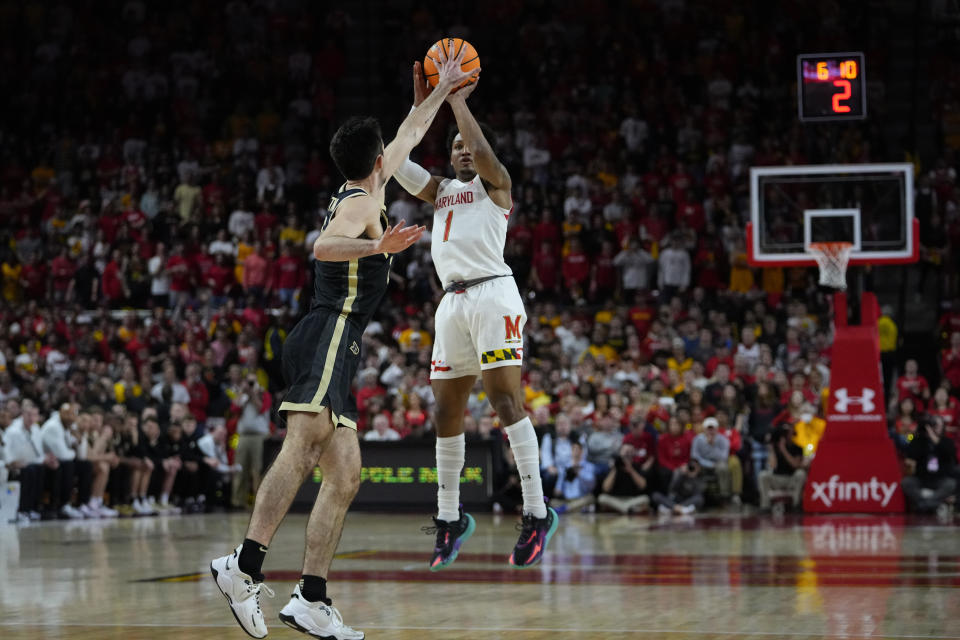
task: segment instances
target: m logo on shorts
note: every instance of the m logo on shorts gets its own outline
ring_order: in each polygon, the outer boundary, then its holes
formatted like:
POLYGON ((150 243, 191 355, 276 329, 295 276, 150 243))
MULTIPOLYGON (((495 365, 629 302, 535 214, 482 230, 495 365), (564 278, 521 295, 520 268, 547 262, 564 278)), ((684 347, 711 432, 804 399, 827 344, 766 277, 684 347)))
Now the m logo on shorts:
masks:
POLYGON ((521 316, 519 315, 513 317, 505 315, 504 317, 505 325, 505 343, 518 343, 522 342, 520 327, 521 316))

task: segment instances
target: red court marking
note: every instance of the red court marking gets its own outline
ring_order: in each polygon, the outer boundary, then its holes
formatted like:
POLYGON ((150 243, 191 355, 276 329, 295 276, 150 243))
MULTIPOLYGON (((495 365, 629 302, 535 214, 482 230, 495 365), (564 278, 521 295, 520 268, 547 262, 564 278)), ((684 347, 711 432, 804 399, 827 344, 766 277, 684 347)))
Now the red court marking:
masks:
MULTIPOLYGON (((711 570, 670 574, 631 572, 568 570, 563 569, 549 570, 520 571, 512 568, 475 570, 451 569, 431 573, 425 565, 421 571, 388 570, 332 571, 330 581, 385 582, 413 582, 535 584, 652 586, 657 585, 688 586, 694 585, 768 587, 773 586, 796 587, 801 579, 808 585, 813 579, 818 587, 881 587, 890 586, 960 588, 960 577, 937 576, 865 575, 822 575, 812 569, 803 576, 799 573, 778 575, 773 573, 743 574, 711 570)), ((297 581, 300 576, 300 571, 278 571, 265 574, 269 581, 297 581)))
MULTIPOLYGON (((800 582, 827 587, 875 587, 892 586, 960 588, 960 556, 938 557, 933 565, 929 557, 920 555, 867 557, 859 556, 692 556, 670 555, 599 555, 589 554, 566 556, 553 554, 534 570, 521 572, 509 567, 504 554, 460 553, 455 567, 436 573, 429 572, 424 553, 410 551, 370 551, 349 560, 353 562, 387 562, 416 563, 415 568, 345 569, 332 572, 331 580, 359 581, 436 582, 531 584, 540 583, 578 585, 668 585, 687 586, 692 584, 796 587, 800 582), (470 564, 488 565, 474 568, 470 564)), ((269 572, 268 579, 285 581, 299 579, 298 571, 269 572)))

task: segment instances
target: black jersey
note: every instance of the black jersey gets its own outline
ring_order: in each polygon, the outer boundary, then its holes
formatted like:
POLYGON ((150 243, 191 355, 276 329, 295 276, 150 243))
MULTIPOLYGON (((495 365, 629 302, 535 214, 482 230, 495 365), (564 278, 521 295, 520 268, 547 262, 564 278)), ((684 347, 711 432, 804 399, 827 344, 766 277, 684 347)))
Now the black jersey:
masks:
MULTIPOLYGON (((342 262, 328 262, 318 260, 314 261, 315 289, 311 310, 321 309, 344 315, 363 328, 367 325, 386 294, 392 260, 392 255, 384 253, 342 262)), ((324 230, 336 214, 339 207, 345 200, 368 194, 360 188, 343 189, 332 197, 329 207, 330 214, 324 224, 324 230)), ((388 224, 385 207, 381 207, 381 224, 384 231, 388 224)))

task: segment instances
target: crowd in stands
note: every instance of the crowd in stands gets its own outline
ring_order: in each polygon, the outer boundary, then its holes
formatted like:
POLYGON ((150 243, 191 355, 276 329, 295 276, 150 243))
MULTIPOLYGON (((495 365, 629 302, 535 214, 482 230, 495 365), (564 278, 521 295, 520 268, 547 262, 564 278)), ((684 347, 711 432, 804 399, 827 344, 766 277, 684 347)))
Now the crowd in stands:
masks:
MULTIPOLYGON (((0 404, 5 473, 22 481, 21 517, 87 517, 246 505, 259 482, 265 438, 282 438, 280 356, 286 333, 311 303, 313 245, 339 179, 326 154, 328 139, 339 118, 352 20, 346 13, 296 1, 207 3, 159 7, 132 0, 125 3, 5 4, 0 149, 0 404)), ((536 3, 496 2, 466 25, 438 25, 428 8, 385 7, 384 23, 398 25, 379 45, 398 53, 404 67, 384 79, 383 126, 406 113, 410 61, 447 26, 485 51, 505 51, 519 34, 538 60, 488 62, 470 106, 497 131, 497 151, 514 179, 514 202, 505 255, 528 302, 524 378, 527 405, 541 436, 546 491, 567 508, 686 514, 710 504, 753 502, 767 509, 774 494, 785 492, 795 504, 823 428, 823 400, 829 387, 831 329, 828 300, 812 269, 750 269, 743 245, 750 166, 900 160, 905 150, 886 149, 877 122, 811 129, 797 123, 788 83, 778 77, 793 64, 793 43, 816 31, 841 41, 867 7, 832 5, 830 20, 812 22, 802 2, 781 3, 777 17, 760 2, 756 12, 726 1, 720 25, 717 9, 654 1, 570 3, 555 12, 536 3), (607 42, 600 68, 583 53, 607 42)), ((361 436, 372 441, 431 437, 433 398, 429 383, 433 312, 442 292, 432 269, 429 232, 420 243, 396 258, 390 295, 365 335, 356 392, 361 436)), ((925 456, 959 436, 960 302, 943 316, 943 370, 919 372, 890 350, 891 435, 926 487, 951 495, 955 450, 929 479, 925 456)), ((955 156, 945 153, 935 167, 919 167, 924 229, 960 228, 955 156)), ((480 386, 472 394, 465 426, 470 440, 500 440, 499 426, 480 386)), ((415 154, 434 173, 447 173, 446 113, 415 154)), ((519 504, 519 482, 505 447, 494 508, 511 510, 519 504)), ((390 219, 429 223, 433 211, 391 187, 390 219)), ((960 235, 926 233, 939 259, 960 255, 960 235)), ((883 33, 869 29, 864 47, 881 70, 883 33)), ((944 294, 956 294, 957 281, 944 276, 944 294)))

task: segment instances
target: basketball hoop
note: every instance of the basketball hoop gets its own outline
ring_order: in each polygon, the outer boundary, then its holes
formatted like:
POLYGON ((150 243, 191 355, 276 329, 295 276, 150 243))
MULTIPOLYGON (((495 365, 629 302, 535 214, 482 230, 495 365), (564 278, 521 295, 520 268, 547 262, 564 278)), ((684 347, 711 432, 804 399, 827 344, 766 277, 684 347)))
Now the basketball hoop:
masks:
POLYGON ((845 242, 818 242, 809 244, 809 250, 813 255, 819 267, 820 277, 819 281, 821 285, 843 290, 847 288, 845 275, 853 247, 853 243, 845 242))

